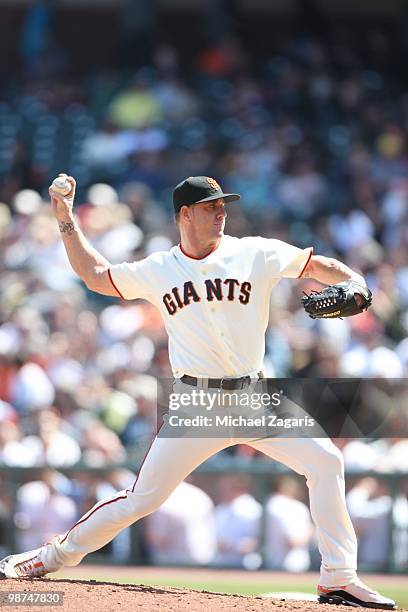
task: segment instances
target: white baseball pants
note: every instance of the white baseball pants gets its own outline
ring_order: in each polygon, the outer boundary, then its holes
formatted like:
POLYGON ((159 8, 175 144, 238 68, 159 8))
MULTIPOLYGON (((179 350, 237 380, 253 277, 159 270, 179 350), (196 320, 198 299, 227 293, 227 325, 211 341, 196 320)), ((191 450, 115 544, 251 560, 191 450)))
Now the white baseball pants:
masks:
POLYGON ((164 428, 152 443, 133 486, 95 504, 68 532, 55 538, 45 547, 43 560, 48 567, 73 566, 78 565, 85 555, 99 549, 109 542, 123 529, 157 509, 166 499, 180 482, 209 457, 228 446, 245 443, 305 476, 309 492, 311 513, 316 529, 318 544, 322 559, 320 584, 326 587, 339 586, 349 583, 356 576, 357 562, 357 543, 355 533, 345 503, 343 455, 328 438, 267 438, 254 440, 223 438, 171 438, 161 437, 164 428))

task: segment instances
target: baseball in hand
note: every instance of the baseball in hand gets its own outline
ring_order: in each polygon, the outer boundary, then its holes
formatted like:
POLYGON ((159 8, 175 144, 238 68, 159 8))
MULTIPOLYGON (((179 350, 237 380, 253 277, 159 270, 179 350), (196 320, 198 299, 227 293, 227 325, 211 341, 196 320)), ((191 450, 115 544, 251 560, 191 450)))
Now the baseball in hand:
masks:
POLYGON ((67 175, 65 174, 61 174, 56 178, 54 179, 51 186, 52 190, 64 196, 68 194, 70 191, 72 186, 71 184, 67 179, 67 175))

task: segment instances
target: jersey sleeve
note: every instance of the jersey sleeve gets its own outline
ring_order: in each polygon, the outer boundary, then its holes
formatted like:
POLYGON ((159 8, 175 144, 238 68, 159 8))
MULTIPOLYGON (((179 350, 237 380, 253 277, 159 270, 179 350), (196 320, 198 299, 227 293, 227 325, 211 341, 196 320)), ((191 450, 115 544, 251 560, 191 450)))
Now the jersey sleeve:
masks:
POLYGON ((144 299, 152 302, 152 279, 148 261, 147 259, 132 263, 124 262, 119 264, 113 265, 109 268, 109 276, 113 286, 122 298, 127 300, 138 299, 144 299))
POLYGON ((303 274, 313 254, 313 247, 309 247, 302 249, 282 241, 275 239, 265 239, 265 261, 270 274, 274 278, 300 278, 303 274))

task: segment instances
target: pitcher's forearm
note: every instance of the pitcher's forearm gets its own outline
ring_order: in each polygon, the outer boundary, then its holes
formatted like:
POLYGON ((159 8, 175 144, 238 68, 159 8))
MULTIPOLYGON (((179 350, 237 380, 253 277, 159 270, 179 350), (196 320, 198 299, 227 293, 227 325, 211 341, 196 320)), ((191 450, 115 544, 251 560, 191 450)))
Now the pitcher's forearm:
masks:
POLYGON ((87 240, 73 215, 65 214, 56 217, 63 242, 71 265, 76 274, 87 284, 90 279, 100 270, 104 270, 108 268, 110 264, 87 240))
POLYGON ((337 283, 348 280, 353 280, 365 286, 365 280, 360 274, 354 271, 346 265, 336 259, 323 256, 313 256, 302 277, 307 277, 312 278, 326 285, 336 284, 337 283))

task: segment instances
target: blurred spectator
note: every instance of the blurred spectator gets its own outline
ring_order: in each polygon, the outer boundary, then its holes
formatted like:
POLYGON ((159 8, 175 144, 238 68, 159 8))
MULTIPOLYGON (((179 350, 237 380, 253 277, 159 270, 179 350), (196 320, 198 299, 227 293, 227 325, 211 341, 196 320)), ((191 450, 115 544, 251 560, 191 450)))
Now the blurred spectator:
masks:
POLYGON ((140 375, 131 379, 126 379, 120 384, 120 388, 128 393, 135 400, 137 408, 134 414, 130 416, 120 435, 122 441, 128 449, 136 448, 142 439, 150 440, 157 429, 157 413, 158 383, 153 377, 146 375, 140 375))
POLYGON ((1 463, 7 466, 24 467, 31 467, 37 464, 38 454, 34 448, 32 448, 30 437, 24 435, 18 423, 14 419, 6 420, 1 421, 0 434, 0 459, 1 463))
MULTIPOLYGON (((16 535, 16 546, 18 551, 24 551, 27 547, 36 548, 48 541, 56 534, 63 533, 70 528, 77 518, 77 508, 72 498, 60 492, 61 480, 69 480, 58 472, 49 471, 43 474, 43 479, 26 483, 17 489, 17 501, 14 516, 14 522, 17 528, 16 535)), ((69 485, 66 483, 65 488, 69 485)))
POLYGON ((388 443, 384 440, 379 440, 371 442, 366 440, 361 439, 351 440, 337 438, 336 445, 342 450, 345 464, 345 469, 351 472, 355 471, 374 470, 379 466, 382 459, 387 453, 389 449, 388 443))
POLYGON ((56 74, 57 70, 62 70, 67 68, 68 63, 67 58, 67 54, 59 39, 55 34, 55 11, 54 3, 50 0, 37 0, 27 9, 24 20, 21 37, 21 53, 26 73, 33 77, 42 77, 56 74))
POLYGON ((188 88, 181 78, 173 76, 169 76, 159 80, 154 89, 154 95, 163 110, 164 117, 171 121, 174 125, 178 125, 187 121, 189 117, 193 117, 200 112, 200 106, 198 98, 192 90, 188 88))
POLYGON ((250 493, 250 479, 244 475, 224 475, 217 480, 215 494, 218 502, 215 509, 215 519, 217 539, 217 553, 213 563, 218 566, 241 567, 249 569, 255 569, 260 566, 261 562, 259 551, 262 517, 262 506, 250 493))
POLYGON ((392 510, 392 501, 387 484, 382 480, 374 478, 363 478, 356 483, 347 495, 347 506, 356 531, 358 542, 358 561, 364 568, 380 571, 385 568, 389 553, 390 540, 389 536, 390 526, 390 518, 392 510))
POLYGON ((310 157, 306 157, 297 161, 294 165, 293 169, 283 178, 277 191, 277 195, 285 211, 291 218, 299 220, 309 219, 317 213, 322 204, 326 189, 325 181, 322 175, 317 172, 310 157))
POLYGON ((49 406, 53 402, 55 395, 54 388, 43 370, 38 364, 31 362, 27 362, 22 365, 15 377, 11 392, 11 400, 20 411, 25 412, 29 410, 33 410, 49 406))
MULTIPOLYGON (((408 472, 408 438, 395 438, 390 440, 389 439, 387 454, 380 459, 377 465, 378 471, 393 473, 401 471, 402 472, 408 472)), ((401 422, 400 420, 401 426, 399 434, 406 433, 407 423, 406 411, 401 422)), ((398 431, 395 431, 394 435, 398 435, 398 431)))
POLYGON ((310 566, 310 559, 309 548, 313 532, 309 508, 300 498, 300 489, 298 481, 292 477, 281 477, 274 488, 274 492, 265 505, 266 520, 265 543, 265 566, 270 569, 281 569, 287 571, 298 572, 307 571, 310 566))
POLYGON ((141 129, 149 127, 156 124, 162 119, 163 113, 161 108, 150 89, 147 79, 143 74, 139 73, 131 82, 126 90, 118 93, 109 106, 108 119, 120 129, 141 129))
POLYGON ((124 462, 126 456, 125 451, 118 436, 111 430, 104 426, 96 417, 89 420, 85 426, 83 431, 81 443, 83 450, 83 459, 89 465, 94 466, 107 465, 124 462))
POLYGON ((47 465, 55 467, 71 466, 80 461, 81 455, 81 450, 79 445, 72 435, 72 430, 54 408, 44 408, 33 415, 34 427, 34 433, 25 437, 23 441, 24 446, 27 446, 33 454, 33 461, 32 465, 47 465))
POLYGON ((167 137, 165 132, 158 127, 144 127, 140 129, 125 130, 120 128, 114 123, 107 121, 98 132, 90 135, 83 143, 81 157, 97 175, 103 175, 114 178, 124 171, 131 155, 137 153, 159 152, 165 149, 167 145, 167 137))
POLYGON ((150 560, 156 565, 189 564, 206 565, 213 560, 216 548, 216 539, 214 517, 214 504, 208 495, 196 486, 186 482, 181 482, 159 509, 146 518, 146 539, 150 560))
POLYGON ((393 505, 392 514, 394 525, 391 542, 394 563, 397 569, 408 570, 408 479, 404 479, 400 481, 399 490, 393 505))

